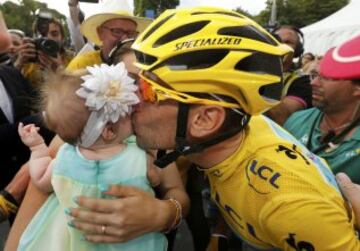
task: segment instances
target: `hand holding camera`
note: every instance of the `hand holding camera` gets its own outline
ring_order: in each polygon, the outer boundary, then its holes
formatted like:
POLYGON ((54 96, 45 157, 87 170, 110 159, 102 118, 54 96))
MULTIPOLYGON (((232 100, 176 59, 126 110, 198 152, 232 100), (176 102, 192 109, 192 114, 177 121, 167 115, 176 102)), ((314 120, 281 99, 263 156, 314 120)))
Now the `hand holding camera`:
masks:
POLYGON ((57 57, 60 51, 60 47, 58 43, 54 40, 48 38, 40 37, 41 38, 34 39, 33 42, 35 46, 36 52, 43 52, 44 54, 54 58, 58 58, 57 57))
POLYGON ((40 63, 43 68, 50 67, 56 69, 58 65, 62 63, 61 58, 59 54, 60 52, 60 47, 57 41, 42 37, 34 39, 26 38, 24 39, 24 43, 19 51, 19 56, 15 64, 19 69, 26 63, 32 62, 36 62, 40 63))
POLYGON ((61 65, 63 64, 62 59, 60 55, 60 51, 61 49, 58 43, 58 42, 55 41, 51 39, 45 38, 41 37, 43 38, 38 38, 34 40, 34 42, 37 54, 37 59, 43 69, 48 68, 54 71, 61 65))
POLYGON ((28 37, 26 37, 25 39, 24 37, 23 43, 19 48, 18 56, 14 64, 19 69, 21 69, 23 66, 25 64, 36 58, 36 49, 32 39, 28 37))
POLYGON ((64 64, 63 60, 60 54, 58 53, 56 57, 49 56, 49 55, 44 53, 43 51, 39 51, 38 54, 38 61, 42 69, 52 69, 50 70, 55 71, 59 68, 58 67, 64 64))

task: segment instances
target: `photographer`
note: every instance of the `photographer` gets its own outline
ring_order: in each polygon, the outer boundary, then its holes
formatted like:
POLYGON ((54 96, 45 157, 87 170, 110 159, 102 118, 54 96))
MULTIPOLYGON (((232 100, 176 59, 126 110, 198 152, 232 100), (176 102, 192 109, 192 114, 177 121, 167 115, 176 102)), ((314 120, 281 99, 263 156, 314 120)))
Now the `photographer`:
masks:
POLYGON ((60 67, 65 67, 73 57, 72 53, 64 49, 64 32, 62 24, 58 20, 54 19, 50 13, 40 13, 37 17, 33 26, 33 30, 35 39, 24 38, 24 42, 19 51, 19 55, 14 65, 20 70, 24 76, 31 84, 36 89, 38 89, 39 85, 43 82, 46 71, 55 71, 60 67))

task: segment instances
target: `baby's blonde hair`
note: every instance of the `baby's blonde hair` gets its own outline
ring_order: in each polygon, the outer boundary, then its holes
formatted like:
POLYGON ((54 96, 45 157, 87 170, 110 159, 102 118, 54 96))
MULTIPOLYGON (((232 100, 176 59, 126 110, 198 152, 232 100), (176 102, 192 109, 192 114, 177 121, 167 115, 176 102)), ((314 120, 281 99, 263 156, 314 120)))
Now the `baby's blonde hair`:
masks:
POLYGON ((89 111, 85 105, 85 100, 76 95, 76 91, 80 88, 83 81, 81 77, 85 72, 72 74, 64 72, 57 72, 49 76, 42 88, 41 95, 41 108, 45 113, 44 119, 49 129, 57 133, 62 140, 68 143, 73 144, 77 143, 82 131, 85 126, 90 115, 89 111))

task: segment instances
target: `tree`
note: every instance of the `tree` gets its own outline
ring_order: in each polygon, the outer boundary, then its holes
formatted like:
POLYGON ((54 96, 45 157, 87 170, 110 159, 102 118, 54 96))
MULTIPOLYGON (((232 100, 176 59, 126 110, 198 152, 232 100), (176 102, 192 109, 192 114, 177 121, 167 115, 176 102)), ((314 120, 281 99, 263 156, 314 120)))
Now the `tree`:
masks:
POLYGON ((4 16, 8 28, 19 29, 25 32, 28 36, 32 36, 32 25, 36 17, 35 13, 37 9, 41 10, 45 10, 48 12, 52 13, 53 16, 64 24, 65 24, 66 18, 65 16, 61 14, 57 11, 53 9, 49 9, 45 3, 38 2, 33 0, 21 0, 19 4, 14 3, 10 1, 6 1, 5 3, 0 5, 0 9, 4 16))
MULTIPOLYGON (((289 24, 294 25, 298 27, 303 27, 320 20, 330 15, 343 7, 349 3, 349 0, 330 0, 326 1, 310 0, 277 0, 277 10, 278 20, 279 24, 289 24)), ((269 19, 271 11, 271 1, 267 0, 266 5, 267 5, 266 9, 261 12, 255 19, 257 21, 262 25, 266 25, 269 19)))
POLYGON ((252 15, 247 11, 240 7, 238 7, 233 11, 235 11, 248 17, 253 19, 255 17, 252 15))
POLYGON ((145 16, 145 11, 148 10, 153 10, 155 13, 155 17, 156 17, 161 14, 161 13, 167 9, 172 9, 179 5, 179 0, 134 0, 134 11, 135 15, 141 16, 145 16))

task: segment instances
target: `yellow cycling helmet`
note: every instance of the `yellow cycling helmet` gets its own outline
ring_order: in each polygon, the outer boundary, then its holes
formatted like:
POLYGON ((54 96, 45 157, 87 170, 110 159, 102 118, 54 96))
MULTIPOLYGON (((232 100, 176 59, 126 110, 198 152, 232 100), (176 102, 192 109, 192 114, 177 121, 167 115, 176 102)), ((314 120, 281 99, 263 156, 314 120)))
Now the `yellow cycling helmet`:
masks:
POLYGON ((215 102, 220 105, 233 108, 240 107, 247 113, 252 115, 261 113, 277 104, 281 98, 282 86, 282 58, 291 51, 290 47, 280 43, 264 29, 252 20, 238 13, 224 9, 199 7, 199 8, 168 10, 161 15, 137 38, 132 47, 135 51, 138 60, 136 64, 143 72, 142 77, 157 89, 161 89, 164 97, 174 99, 184 103, 191 103, 214 104, 213 100, 191 96, 192 93, 207 93, 232 97, 237 103, 231 103, 221 100, 215 102), (159 80, 167 85, 159 86, 159 80), (188 94, 184 98, 184 93, 188 94))

